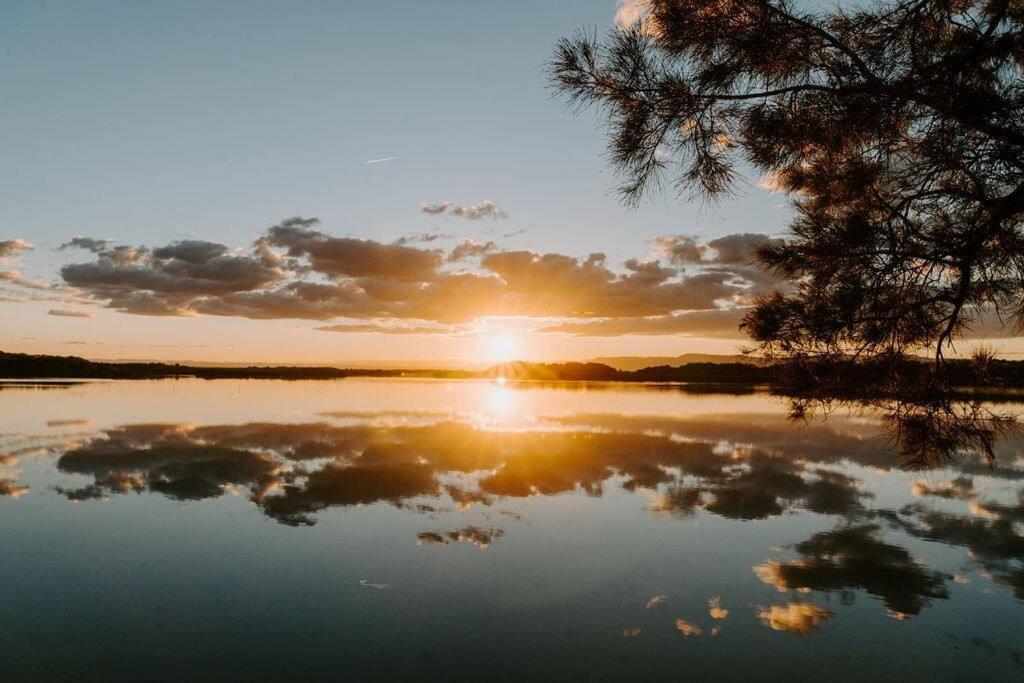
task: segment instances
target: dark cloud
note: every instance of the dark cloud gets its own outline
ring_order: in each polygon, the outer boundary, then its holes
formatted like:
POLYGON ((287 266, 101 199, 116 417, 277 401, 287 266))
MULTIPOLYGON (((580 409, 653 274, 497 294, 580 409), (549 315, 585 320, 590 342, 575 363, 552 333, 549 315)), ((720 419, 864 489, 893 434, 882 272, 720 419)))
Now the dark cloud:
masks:
POLYGON ((91 263, 65 265, 60 271, 64 281, 98 299, 107 299, 109 307, 125 312, 148 315, 185 315, 195 311, 193 303, 208 297, 215 297, 254 290, 279 281, 286 275, 278 264, 257 249, 250 255, 231 253, 226 246, 205 241, 189 240, 177 242, 152 250, 122 246, 101 249, 97 252, 98 260, 91 263))
POLYGON ((743 265, 749 266, 754 265, 754 250, 759 246, 766 243, 779 243, 783 240, 760 233, 737 233, 713 239, 703 244, 697 242, 695 237, 688 235, 675 235, 658 238, 654 241, 659 251, 667 257, 670 262, 682 265, 700 264, 743 265))
POLYGON ((456 262, 475 257, 480 257, 498 250, 497 246, 492 240, 485 243, 480 243, 468 238, 464 238, 449 252, 448 259, 451 262, 456 262))
POLYGON ((85 311, 66 309, 59 309, 55 308, 48 311, 47 315, 59 317, 84 318, 94 318, 95 314, 89 311, 85 311))
POLYGON ((703 246, 698 244, 695 237, 688 235, 675 235, 656 238, 654 242, 660 253, 667 257, 670 262, 678 264, 690 264, 702 262, 703 246))
POLYGON ((317 327, 316 330, 339 333, 370 333, 394 335, 451 335, 453 331, 447 328, 370 323, 364 324, 345 324, 317 327))
POLYGON ((47 420, 45 424, 49 427, 59 427, 82 426, 90 424, 92 421, 88 419, 59 419, 57 420, 47 420))
POLYGON ((332 237, 308 227, 319 222, 315 219, 302 219, 292 218, 267 230, 266 242, 271 246, 287 249, 287 255, 294 257, 308 257, 312 269, 330 278, 351 277, 377 277, 405 281, 420 281, 432 279, 443 259, 442 252, 418 249, 395 244, 387 245, 371 240, 332 237))
POLYGON ((96 253, 106 250, 110 245, 112 241, 105 239, 99 239, 82 236, 75 236, 70 240, 60 245, 59 250, 65 250, 71 248, 77 248, 96 253))
POLYGON ((185 240, 176 242, 164 247, 153 249, 152 256, 157 259, 164 260, 170 260, 174 259, 191 264, 205 264, 228 253, 228 248, 224 245, 205 241, 193 240, 185 240))
POLYGON ((471 220, 478 220, 486 218, 497 220, 507 218, 508 214, 496 207, 492 201, 486 200, 467 206, 458 206, 449 201, 434 204, 425 202, 421 204, 421 212, 436 215, 446 213, 451 216, 462 217, 471 220))
POLYGON ((757 265, 754 252, 758 246, 768 243, 781 243, 780 239, 757 233, 737 233, 716 238, 704 243, 698 243, 694 237, 687 235, 667 236, 654 240, 659 252, 673 264, 700 268, 703 272, 727 275, 730 283, 743 285, 745 290, 739 302, 749 306, 756 297, 766 294, 774 289, 787 287, 785 283, 757 265))
POLYGON ((445 239, 449 239, 453 236, 444 233, 436 232, 432 232, 400 237, 392 243, 398 245, 403 245, 415 243, 427 243, 445 239))
POLYGON ((736 265, 753 265, 753 253, 756 248, 767 243, 779 244, 783 240, 771 237, 765 234, 755 233, 738 233, 716 238, 709 241, 707 245, 712 253, 708 260, 713 263, 736 265))

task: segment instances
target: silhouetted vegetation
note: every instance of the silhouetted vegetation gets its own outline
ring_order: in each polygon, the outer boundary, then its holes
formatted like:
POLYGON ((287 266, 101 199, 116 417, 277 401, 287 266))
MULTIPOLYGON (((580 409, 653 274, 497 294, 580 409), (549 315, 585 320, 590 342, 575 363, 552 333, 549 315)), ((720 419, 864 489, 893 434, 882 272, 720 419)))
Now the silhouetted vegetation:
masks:
POLYGON ((205 379, 283 379, 298 380, 321 379, 341 379, 347 377, 398 377, 412 375, 428 377, 447 377, 454 378, 475 376, 472 372, 449 370, 354 369, 326 367, 266 366, 232 367, 207 367, 149 362, 141 363, 97 362, 74 356, 50 356, 0 352, 0 377, 9 378, 157 379, 179 377, 193 377, 205 379))
MULTIPOLYGON (((457 379, 500 378, 511 380, 565 382, 667 382, 736 385, 771 385, 778 393, 810 399, 854 399, 872 397, 895 397, 896 386, 910 396, 916 393, 911 388, 914 383, 923 384, 929 376, 927 364, 907 358, 897 364, 899 381, 864 383, 859 375, 866 369, 863 361, 806 364, 690 363, 678 366, 656 366, 634 371, 619 370, 605 364, 572 362, 544 364, 519 361, 499 364, 481 371, 453 369, 377 369, 281 366, 213 367, 149 362, 99 362, 73 356, 53 356, 0 352, 0 377, 10 379, 64 378, 69 379, 155 379, 181 377, 209 379, 342 379, 348 377, 412 377, 457 379)), ((1006 389, 1024 388, 1024 361, 989 360, 984 374, 979 373, 975 360, 948 360, 950 382, 989 399, 1006 389)))
POLYGON ((881 2, 814 12, 799 10, 788 0, 650 0, 640 22, 601 39, 583 34, 560 42, 549 66, 555 86, 577 104, 601 106, 608 117, 612 163, 626 177, 621 192, 633 202, 671 171, 676 188, 715 198, 731 191, 741 160, 764 174, 764 182, 789 196, 796 213, 787 241, 763 245, 756 255, 763 265, 792 283, 790 288, 759 300, 743 324, 762 355, 809 361, 822 357, 899 356, 911 349, 930 347, 941 369, 944 349, 973 326, 1020 322, 1024 305, 1024 236, 1020 219, 1024 211, 1024 11, 1019 3, 995 0, 881 2))
POLYGON ((675 367, 667 366, 656 366, 634 371, 619 370, 601 363, 566 363, 544 364, 515 362, 496 365, 486 370, 486 376, 520 380, 571 381, 666 382, 766 384, 773 380, 772 368, 742 363, 689 363, 675 367))

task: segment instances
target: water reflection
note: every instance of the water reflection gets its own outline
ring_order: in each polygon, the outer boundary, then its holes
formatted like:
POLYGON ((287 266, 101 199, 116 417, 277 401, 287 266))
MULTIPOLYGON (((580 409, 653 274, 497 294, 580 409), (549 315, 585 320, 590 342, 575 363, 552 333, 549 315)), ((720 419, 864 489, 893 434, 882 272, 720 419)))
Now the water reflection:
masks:
MULTIPOLYGON (((788 456, 788 437, 760 428, 760 443, 724 443, 714 434, 725 426, 718 423, 698 440, 705 424, 674 423, 675 430, 666 433, 612 430, 619 421, 583 415, 574 426, 562 420, 548 422, 558 427, 523 431, 498 431, 451 419, 420 425, 366 423, 339 425, 326 423, 213 425, 131 425, 111 429, 61 454, 57 465, 62 472, 92 476, 92 484, 60 491, 69 498, 79 500, 147 490, 182 500, 211 498, 238 487, 247 488, 251 501, 276 520, 291 525, 314 525, 316 513, 327 508, 384 502, 399 505, 417 497, 448 498, 453 505, 492 504, 494 499, 558 494, 579 490, 598 497, 612 478, 625 491, 645 490, 660 493, 652 510, 686 516, 700 509, 731 519, 762 520, 795 508, 828 515, 857 515, 870 495, 853 476, 819 466, 809 448, 803 461, 788 456)), ((820 428, 817 437, 827 438, 820 428)))
POLYGON ((762 622, 773 630, 786 631, 805 636, 818 632, 823 623, 835 616, 834 613, 809 602, 792 602, 785 604, 774 604, 769 607, 757 607, 757 616, 762 622))
MULTIPOLYGON (((879 520, 914 537, 968 548, 973 562, 1024 599, 1024 540, 1017 527, 1024 519, 1024 501, 1015 505, 979 500, 970 474, 940 481, 918 480, 911 489, 914 496, 971 502, 969 515, 933 510, 919 503, 895 510, 869 508, 874 494, 854 475, 837 468, 853 464, 879 469, 892 464, 877 428, 856 419, 814 425, 797 431, 780 419, 747 415, 693 419, 611 415, 577 415, 539 419, 533 430, 500 430, 483 427, 477 417, 423 412, 378 414, 339 411, 328 416, 346 423, 248 423, 233 425, 137 424, 108 429, 63 451, 56 463, 61 472, 92 477, 90 484, 54 488, 69 500, 80 501, 148 491, 179 500, 201 500, 244 490, 253 504, 279 523, 295 526, 315 525, 318 513, 330 508, 386 503, 424 514, 494 504, 502 500, 578 492, 599 498, 610 485, 627 492, 647 492, 649 513, 688 519, 700 511, 731 520, 763 520, 799 511, 841 518, 841 524, 795 545, 798 559, 763 563, 753 568, 762 581, 784 592, 864 592, 881 600, 890 615, 902 619, 919 613, 931 600, 949 598, 946 584, 952 577, 922 565, 904 548, 882 540, 879 520)), ((761 619, 772 628, 808 634, 833 615, 802 602, 762 608, 761 619)), ((424 531, 416 536, 420 544, 469 543, 485 549, 504 534, 503 529, 470 527, 424 531)), ((3 480, 0 494, 16 497, 29 489, 3 480)), ((1020 479, 1021 470, 1005 467, 985 474, 1020 479)), ((684 635, 698 635, 700 627, 685 626, 684 635)), ((11 461, 32 446, 5 455, 11 461)), ((512 401, 502 387, 499 404, 512 401)), ((711 612, 728 613, 715 603, 711 612)))
MULTIPOLYGON (((1024 607, 1024 444, 1013 434, 994 445, 995 465, 975 451, 937 471, 903 472, 883 425, 866 413, 836 414, 798 426, 760 397, 684 397, 682 408, 656 410, 669 393, 629 390, 618 397, 629 410, 609 411, 610 390, 574 393, 559 410, 550 408, 551 390, 494 386, 429 412, 412 406, 358 410, 362 395, 328 413, 329 402, 285 415, 241 409, 256 419, 204 421, 182 408, 188 401, 100 413, 78 399, 40 416, 24 430, 6 421, 0 434, 0 504, 18 517, 30 557, 44 552, 30 530, 53 520, 76 534, 75 544, 109 537, 121 518, 157 508, 159 521, 138 525, 154 546, 127 553, 145 560, 133 569, 146 578, 208 525, 218 548, 251 539, 244 556, 281 559, 259 584, 269 607, 304 625, 320 599, 332 604, 318 627, 338 637, 350 610, 386 643, 400 623, 417 634, 414 648, 440 630, 468 642, 499 627, 504 648, 510 631, 538 635, 529 652, 549 647, 556 656, 572 642, 591 658, 643 656, 645 661, 729 656, 735 648, 796 648, 806 637, 834 648, 854 637, 951 637, 1013 666, 1014 640, 1000 637, 1024 607), (287 599, 277 583, 282 566, 303 568, 291 581, 287 599), (985 613, 996 632, 960 623, 966 614, 985 613), (406 602, 442 621, 421 621, 395 605, 406 602), (289 606, 313 583, 303 615, 289 606), (374 559, 339 578, 336 566, 374 559), (461 619, 474 625, 460 632, 451 624, 461 619)), ((211 590, 231 591, 223 575, 245 584, 247 569, 209 567, 210 553, 193 553, 177 570, 211 590)), ((500 647, 474 641, 478 651, 500 657, 500 647)), ((363 634, 345 631, 350 643, 362 643, 363 634)))
POLYGON ((968 549, 970 561, 997 583, 1012 587, 1018 600, 1024 600, 1024 536, 1019 529, 1024 519, 1024 490, 1020 490, 1016 506, 990 501, 972 502, 967 515, 932 509, 919 504, 910 504, 895 512, 885 510, 885 517, 897 528, 915 537, 954 546, 960 546, 968 549))
POLYGON ((812 591, 827 592, 860 589, 882 600, 889 614, 899 620, 918 613, 932 599, 950 597, 944 583, 951 577, 932 570, 915 561, 906 549, 880 540, 880 526, 873 524, 843 525, 831 531, 818 533, 794 547, 801 557, 793 561, 769 562, 755 567, 755 572, 762 581, 777 588, 781 592, 792 591, 807 592, 812 591))

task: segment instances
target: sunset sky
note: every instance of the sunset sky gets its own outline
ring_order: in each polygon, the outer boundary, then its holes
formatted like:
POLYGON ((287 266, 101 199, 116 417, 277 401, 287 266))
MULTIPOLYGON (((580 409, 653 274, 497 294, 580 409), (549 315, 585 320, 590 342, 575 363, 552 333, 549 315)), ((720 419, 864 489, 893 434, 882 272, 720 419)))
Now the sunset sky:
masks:
MULTIPOLYGON (((714 206, 666 193, 629 210, 614 194, 599 119, 589 112, 576 116, 547 88, 543 65, 557 39, 580 29, 608 30, 618 10, 613 0, 481 2, 262 2, 86 3, 48 0, 3 3, 0 30, 7 67, 1 73, 0 143, 4 150, 0 181, 0 349, 9 351, 173 360, 284 362, 448 360, 467 364, 510 359, 579 359, 602 355, 676 355, 688 352, 733 353, 741 341, 736 326, 744 306, 775 283, 749 265, 750 245, 781 233, 791 213, 783 200, 747 178, 739 195, 714 206)), ((996 345, 1010 356, 1022 345, 1006 339, 996 345)))

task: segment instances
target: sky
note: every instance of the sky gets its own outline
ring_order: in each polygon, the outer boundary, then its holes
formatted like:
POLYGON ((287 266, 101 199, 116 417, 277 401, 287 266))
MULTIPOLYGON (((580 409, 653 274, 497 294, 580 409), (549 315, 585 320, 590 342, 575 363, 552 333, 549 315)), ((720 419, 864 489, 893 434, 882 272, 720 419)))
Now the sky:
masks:
POLYGON ((11 0, 0 5, 0 89, 5 95, 0 112, 0 185, 0 348, 10 351, 80 355, 100 359, 153 359, 239 362, 449 361, 467 364, 509 359, 556 360, 611 355, 675 355, 691 352, 732 353, 743 343, 735 327, 745 304, 773 283, 749 269, 745 244, 782 234, 791 210, 748 173, 735 197, 714 205, 668 194, 626 208, 616 196, 600 121, 593 112, 575 113, 548 88, 543 66, 557 40, 580 29, 609 31, 618 10, 615 0, 488 2, 82 2, 11 0))

